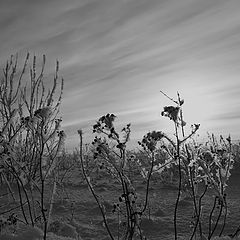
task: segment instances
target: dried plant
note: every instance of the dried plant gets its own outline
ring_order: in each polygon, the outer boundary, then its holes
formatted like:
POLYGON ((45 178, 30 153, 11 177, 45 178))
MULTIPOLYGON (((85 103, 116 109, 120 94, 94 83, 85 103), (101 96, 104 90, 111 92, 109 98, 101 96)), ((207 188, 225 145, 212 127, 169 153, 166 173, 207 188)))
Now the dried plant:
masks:
POLYGON ((45 204, 45 187, 49 177, 53 176, 55 188, 56 175, 54 171, 56 167, 58 159, 58 155, 64 143, 65 135, 60 128, 61 119, 58 118, 59 111, 63 90, 63 80, 58 77, 59 65, 57 61, 55 72, 53 78, 53 87, 47 86, 44 73, 46 61, 45 55, 39 65, 36 56, 31 57, 28 53, 22 67, 19 71, 18 58, 13 56, 7 62, 2 74, 0 82, 0 104, 1 143, 1 173, 10 191, 12 184, 17 184, 20 205, 25 223, 34 226, 39 218, 43 224, 44 234, 44 239, 46 239, 47 224, 51 214, 51 207, 47 218, 47 210, 45 204), (25 198, 27 202, 28 212, 23 207, 25 198), (40 213, 37 209, 38 202, 40 206, 40 213), (37 197, 34 193, 35 189, 38 193, 37 197), (60 79, 60 87, 57 86, 60 79))

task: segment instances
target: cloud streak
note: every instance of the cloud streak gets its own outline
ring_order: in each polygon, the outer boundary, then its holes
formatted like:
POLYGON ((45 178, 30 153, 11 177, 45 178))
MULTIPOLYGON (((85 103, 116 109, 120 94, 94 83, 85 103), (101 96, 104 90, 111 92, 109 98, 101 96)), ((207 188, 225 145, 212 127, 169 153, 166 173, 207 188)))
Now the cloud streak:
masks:
POLYGON ((213 131, 219 135, 224 126, 226 131, 232 131, 235 138, 240 138, 239 116, 236 112, 240 105, 239 91, 240 87, 239 75, 240 71, 239 63, 240 59, 240 2, 235 0, 204 0, 200 1, 190 0, 175 1, 161 0, 80 0, 65 1, 61 0, 43 1, 22 1, 12 0, 1 4, 0 17, 1 34, 0 38, 1 64, 13 53, 18 52, 22 55, 29 51, 38 55, 47 54, 49 65, 53 66, 56 59, 60 60, 62 74, 65 79, 65 89, 62 107, 62 113, 65 127, 70 140, 67 146, 72 147, 75 140, 74 129, 83 126, 90 135, 90 125, 99 117, 108 112, 117 113, 122 124, 132 122, 135 133, 131 139, 136 139, 146 131, 165 128, 169 132, 169 125, 166 120, 159 117, 162 106, 172 104, 160 94, 158 90, 162 90, 174 98, 178 90, 185 99, 186 120, 189 124, 200 121, 202 132, 213 131))

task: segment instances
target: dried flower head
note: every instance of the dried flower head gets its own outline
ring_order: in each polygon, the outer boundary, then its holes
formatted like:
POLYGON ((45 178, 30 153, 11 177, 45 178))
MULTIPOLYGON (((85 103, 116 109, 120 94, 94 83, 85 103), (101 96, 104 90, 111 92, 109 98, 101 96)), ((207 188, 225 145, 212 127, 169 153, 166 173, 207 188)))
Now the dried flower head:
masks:
POLYGON ((151 151, 152 153, 156 148, 156 146, 159 141, 165 136, 161 131, 154 131, 147 133, 143 138, 141 142, 138 142, 140 146, 141 145, 145 150, 147 149, 151 151))
POLYGON ((35 111, 34 116, 38 117, 42 119, 46 119, 49 118, 52 113, 52 111, 51 107, 44 107, 42 108, 41 108, 35 111))
POLYGON ((81 136, 83 133, 82 129, 78 129, 80 130, 77 130, 77 133, 81 136))
POLYGON ((176 124, 177 122, 179 117, 180 107, 176 106, 178 107, 170 106, 165 106, 163 111, 161 113, 162 116, 166 116, 167 117, 171 120, 173 120, 176 124))

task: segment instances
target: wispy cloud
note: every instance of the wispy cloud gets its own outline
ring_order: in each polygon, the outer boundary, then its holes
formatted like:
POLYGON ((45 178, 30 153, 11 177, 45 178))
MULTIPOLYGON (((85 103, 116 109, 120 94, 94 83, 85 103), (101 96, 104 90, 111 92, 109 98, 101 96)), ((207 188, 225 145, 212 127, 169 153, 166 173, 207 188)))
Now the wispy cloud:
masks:
POLYGON ((68 146, 73 146, 76 139, 74 135, 74 129, 82 126, 89 132, 90 126, 95 119, 108 112, 112 112, 118 115, 121 122, 132 122, 134 131, 133 139, 137 138, 146 131, 154 129, 165 128, 168 132, 170 124, 160 117, 162 106, 172 104, 160 94, 158 90, 162 90, 174 98, 178 90, 185 99, 186 120, 190 123, 201 121, 203 133, 209 130, 220 133, 224 127, 229 131, 234 131, 236 137, 240 137, 240 128, 238 124, 240 117, 237 111, 240 105, 239 91, 240 61, 240 2, 235 0, 204 0, 200 1, 188 0, 177 1, 141 0, 83 0, 21 1, 13 0, 1 3, 0 14, 0 23, 1 31, 0 40, 1 64, 12 54, 18 52, 22 57, 28 51, 38 55, 47 54, 49 66, 46 71, 51 71, 56 59, 60 60, 61 72, 65 80, 65 89, 62 107, 63 125, 69 137, 68 146))

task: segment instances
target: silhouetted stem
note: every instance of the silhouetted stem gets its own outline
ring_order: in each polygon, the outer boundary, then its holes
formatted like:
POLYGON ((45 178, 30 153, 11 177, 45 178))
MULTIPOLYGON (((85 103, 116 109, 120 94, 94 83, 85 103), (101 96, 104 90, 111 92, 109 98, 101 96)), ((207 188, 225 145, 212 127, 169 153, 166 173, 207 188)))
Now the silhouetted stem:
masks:
POLYGON ((212 216, 216 206, 217 196, 215 196, 214 203, 212 209, 210 213, 209 220, 209 227, 208 240, 210 240, 211 236, 211 226, 212 222, 211 224, 212 220, 212 216))
POLYGON ((175 130, 177 142, 177 153, 176 158, 178 161, 179 180, 178 193, 175 205, 174 214, 174 226, 175 240, 177 240, 177 212, 178 206, 180 199, 181 194, 182 180, 181 167, 180 150, 180 144, 178 136, 177 124, 175 122, 175 130))
POLYGON ((193 197, 194 206, 195 214, 197 218, 197 221, 196 219, 194 230, 190 239, 191 240, 192 240, 196 232, 197 226, 198 224, 199 214, 196 201, 195 191, 193 179, 192 169, 190 167, 190 176, 191 186, 193 197))
POLYGON ((149 189, 151 176, 152 174, 154 163, 154 153, 152 153, 151 160, 151 167, 149 171, 147 182, 147 187, 145 197, 145 201, 143 209, 142 208, 141 213, 142 213, 146 210, 148 202, 149 189))
POLYGON ((202 199, 206 192, 208 187, 208 185, 205 185, 205 187, 204 191, 201 195, 199 199, 198 208, 198 214, 196 223, 192 234, 190 240, 192 240, 195 234, 198 224, 199 223, 200 238, 201 237, 202 239, 202 234, 201 223, 200 219, 201 215, 201 203, 202 199))
POLYGON ((43 135, 44 127, 44 123, 42 119, 41 126, 41 137, 40 141, 41 145, 40 144, 39 159, 39 168, 41 184, 40 196, 41 210, 43 221, 43 239, 46 240, 47 238, 47 225, 46 210, 44 204, 44 198, 45 184, 45 180, 42 169, 43 165, 42 167, 43 160, 42 158, 44 150, 44 139, 43 135))
POLYGON ((221 202, 220 210, 215 224, 212 232, 210 236, 210 240, 215 231, 218 225, 221 215, 222 215, 223 203, 221 202))
POLYGON ((180 200, 181 192, 181 181, 182 181, 181 177, 182 179, 181 174, 181 167, 180 163, 181 165, 180 157, 178 157, 179 177, 179 182, 178 193, 175 205, 174 214, 174 226, 175 236, 175 240, 177 240, 177 213, 178 205, 180 200))
POLYGON ((204 191, 200 197, 199 200, 199 205, 198 203, 199 209, 199 218, 198 218, 200 229, 200 236, 202 239, 202 234, 201 221, 200 216, 201 218, 201 208, 202 206, 201 205, 202 199, 206 193, 208 188, 208 185, 205 185, 205 187, 204 191))
POLYGON ((221 231, 219 235, 220 238, 224 230, 226 223, 227 214, 228 208, 227 204, 226 197, 224 197, 224 201, 225 209, 224 218, 223 225, 221 231))
POLYGON ((102 215, 105 226, 109 235, 111 239, 112 240, 114 240, 114 237, 113 237, 108 225, 106 217, 102 206, 92 186, 92 185, 89 180, 86 174, 86 173, 83 161, 83 151, 82 153, 83 145, 82 133, 83 132, 79 131, 80 143, 80 159, 82 171, 86 182, 91 192, 97 203, 102 215))
POLYGON ((33 219, 31 206, 27 191, 26 190, 24 185, 21 179, 19 177, 19 180, 20 182, 25 195, 28 203, 28 208, 31 221, 32 225, 33 227, 34 225, 34 220, 33 219))
MULTIPOLYGON (((19 195, 19 197, 22 205, 21 185, 23 190, 23 191, 25 195, 28 205, 28 208, 31 221, 32 226, 34 226, 34 219, 33 221, 31 206, 27 191, 26 190, 26 189, 21 179, 17 173, 16 172, 14 167, 11 167, 12 174, 15 176, 17 183, 19 195)), ((25 217, 25 212, 24 208, 21 208, 23 212, 24 219, 26 220, 25 217)), ((28 220, 26 223, 28 224, 28 220)))
POLYGON ((182 140, 180 141, 180 145, 181 144, 186 141, 186 140, 190 138, 197 132, 198 128, 195 128, 197 129, 193 129, 195 130, 189 135, 182 140))
POLYGON ((178 106, 179 103, 172 98, 170 97, 162 91, 160 90, 161 93, 170 100, 177 104, 178 106))

